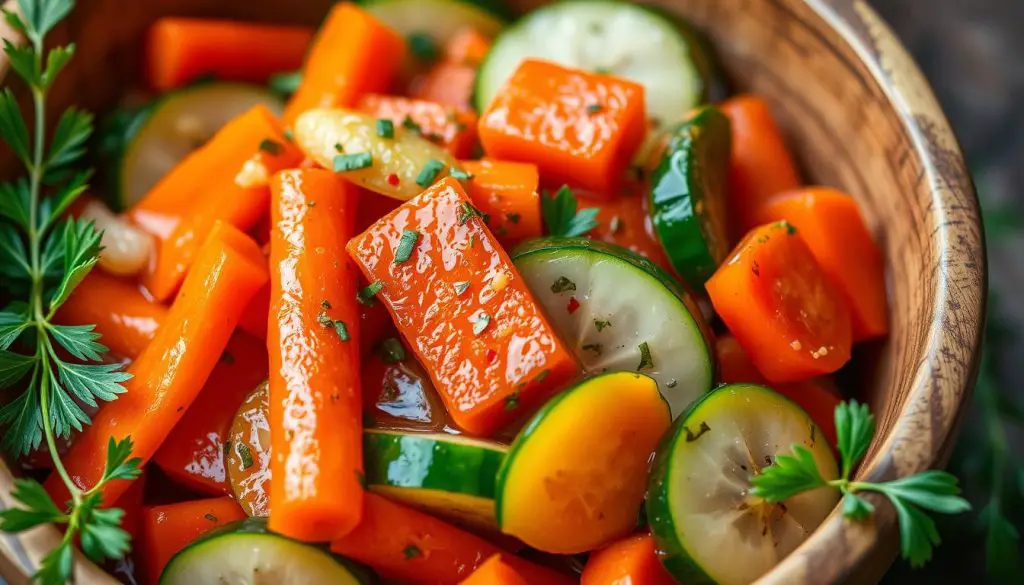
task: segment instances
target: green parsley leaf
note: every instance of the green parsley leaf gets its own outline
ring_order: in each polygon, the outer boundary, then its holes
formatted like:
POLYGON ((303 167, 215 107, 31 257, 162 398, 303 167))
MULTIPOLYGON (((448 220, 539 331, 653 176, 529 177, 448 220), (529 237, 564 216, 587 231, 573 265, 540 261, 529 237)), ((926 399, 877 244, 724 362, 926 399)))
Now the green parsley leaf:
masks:
POLYGON ((63 243, 64 259, 64 275, 50 302, 49 316, 51 317, 66 300, 97 262, 102 233, 96 230, 91 222, 77 221, 72 217, 65 221, 63 235, 51 234, 51 238, 60 237, 63 243))
POLYGON ((14 302, 9 305, 2 311, 0 311, 0 351, 8 349, 17 339, 31 324, 27 304, 22 302, 14 302))
POLYGON ((414 121, 410 116, 406 115, 402 122, 402 126, 407 129, 418 133, 422 134, 422 130, 421 126, 414 121))
POLYGON ((370 168, 373 164, 373 158, 371 153, 367 152, 361 152, 363 153, 343 154, 336 155, 333 160, 333 169, 335 173, 346 172, 370 168))
POLYGON ((350 335, 348 331, 347 326, 345 322, 340 320, 334 321, 334 325, 336 332, 341 340, 341 341, 345 342, 350 341, 350 335))
POLYGON ((439 55, 439 50, 436 42, 428 33, 417 31, 407 34, 406 41, 411 53, 417 58, 423 61, 433 61, 437 59, 439 55))
POLYGON ((76 162, 85 154, 86 144, 93 131, 93 117, 91 113, 73 108, 69 108, 62 114, 54 131, 47 156, 47 164, 52 167, 62 167, 76 162))
POLYGON ((379 137, 387 139, 391 139, 394 138, 394 125, 392 121, 388 119, 378 119, 376 122, 376 132, 379 137))
POLYGON ((379 281, 375 281, 362 289, 357 295, 357 299, 360 303, 368 306, 374 304, 374 298, 383 288, 383 284, 379 281))
POLYGON ((480 212, 469 202, 464 201, 460 204, 458 213, 457 222, 459 226, 464 226, 471 218, 481 216, 480 212))
POLYGON ((393 263, 398 264, 403 263, 409 260, 420 236, 419 232, 414 230, 405 230, 401 237, 395 252, 393 263))
POLYGON ((578 204, 574 193, 566 186, 562 186, 553 197, 546 194, 542 195, 541 200, 542 215, 549 234, 553 236, 576 237, 584 235, 598 225, 596 219, 599 209, 595 208, 589 208, 577 211, 578 204))
POLYGON ((403 555, 406 560, 410 560, 414 558, 422 556, 422 552, 415 544, 410 544, 403 549, 403 555))
POLYGON ((454 282, 453 286, 456 296, 460 296, 469 289, 470 285, 470 281, 462 281, 458 282, 454 282))
POLYGON ((603 320, 594 318, 594 324, 598 332, 602 332, 605 328, 613 326, 609 320, 603 320))
MULTIPOLYGON (((576 291, 577 288, 575 283, 563 275, 564 276, 559 276, 550 288, 553 293, 561 293, 569 291, 576 291)), ((600 331, 601 327, 599 326, 598 330, 600 331)))
POLYGON ((71 580, 73 565, 73 550, 71 541, 63 541, 43 557, 38 571, 33 577, 41 583, 48 585, 57 585, 66 583, 71 580))
POLYGON ((449 168, 449 176, 457 180, 462 181, 471 180, 473 177, 473 175, 454 166, 449 168))
POLYGON ((774 464, 763 469, 760 474, 754 475, 750 481, 754 487, 751 493, 773 503, 780 502, 800 493, 826 485, 818 470, 817 465, 812 452, 803 445, 793 445, 794 455, 779 454, 776 458, 774 464))
MULTIPOLYGON (((36 356, 24 355, 4 350, 0 350, 0 388, 8 388, 18 381, 28 373, 36 363, 37 359, 36 356)), ((4 419, 0 416, 0 422, 4 419)))
POLYGON ((251 450, 245 443, 239 442, 236 446, 236 452, 241 460, 240 462, 243 470, 249 470, 255 463, 251 450))
POLYGON ((424 188, 428 187, 434 183, 438 175, 445 167, 444 163, 436 159, 430 159, 424 166, 416 178, 416 183, 420 186, 424 188))
POLYGON ((102 361, 102 354, 107 353, 107 348, 96 341, 101 336, 94 331, 96 325, 54 325, 49 328, 49 332, 55 340, 75 358, 86 361, 102 361))
POLYGON ((875 422, 868 406, 853 400, 847 402, 840 403, 835 410, 835 422, 837 437, 837 445, 842 461, 842 478, 849 478, 853 468, 866 453, 875 433, 875 422))
POLYGON ((848 518, 855 520, 864 520, 871 516, 874 511, 874 506, 864 499, 853 493, 847 492, 843 498, 843 515, 848 518))
POLYGON ((654 364, 650 348, 648 342, 645 341, 639 344, 638 348, 641 354, 641 361, 637 368, 637 371, 652 369, 654 364))
POLYGON ((137 478, 141 473, 142 458, 130 458, 133 447, 133 442, 130 436, 117 442, 113 437, 109 437, 106 455, 106 461, 103 476, 102 483, 113 480, 132 480, 137 478))
POLYGON ((919 509, 899 499, 890 499, 897 512, 900 535, 901 555, 909 562, 912 567, 921 567, 932 558, 933 548, 939 545, 941 540, 936 527, 934 521, 919 509))
MULTIPOLYGON (((10 147, 19 160, 28 165, 30 161, 28 130, 19 110, 16 98, 10 88, 5 88, 0 94, 0 139, 10 147)), ((0 206, 8 203, 0 201, 0 206)))
POLYGON ((0 511, 0 531, 11 533, 16 533, 33 528, 40 525, 62 521, 64 515, 56 506, 45 489, 36 480, 26 479, 15 479, 11 497, 23 507, 13 507, 0 511))

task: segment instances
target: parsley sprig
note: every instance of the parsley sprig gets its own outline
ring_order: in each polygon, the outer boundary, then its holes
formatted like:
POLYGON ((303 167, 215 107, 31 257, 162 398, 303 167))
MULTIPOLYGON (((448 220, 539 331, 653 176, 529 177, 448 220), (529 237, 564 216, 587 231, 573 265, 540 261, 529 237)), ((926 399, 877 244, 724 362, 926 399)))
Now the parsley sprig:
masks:
POLYGON ((843 512, 846 517, 855 520, 864 520, 873 514, 874 506, 858 494, 864 492, 877 492, 887 497, 896 510, 900 531, 902 556, 914 566, 921 566, 931 559, 933 548, 941 542, 934 522, 924 511, 948 514, 957 514, 970 510, 970 504, 959 495, 960 491, 956 477, 946 471, 932 470, 887 482, 854 481, 850 478, 853 470, 866 453, 875 434, 876 428, 875 420, 867 405, 853 400, 839 404, 835 411, 835 423, 841 463, 840 478, 826 481, 821 475, 811 451, 803 445, 794 444, 792 455, 779 455, 773 464, 765 468, 751 480, 754 486, 752 494, 774 504, 801 493, 827 486, 837 489, 843 494, 843 512))
POLYGON ((596 218, 599 208, 586 208, 578 211, 578 202, 572 190, 567 186, 562 186, 553 197, 542 193, 541 200, 542 215, 549 234, 553 236, 575 237, 584 235, 598 225, 596 218))
POLYGON ((0 511, 0 531, 19 532, 48 522, 65 525, 63 541, 45 557, 35 578, 46 584, 64 583, 71 578, 73 545, 78 540, 84 553, 93 560, 122 557, 129 547, 129 536, 119 525, 124 512, 115 508, 101 508, 102 488, 109 481, 134 479, 139 473, 139 459, 130 459, 131 439, 109 441, 104 474, 96 485, 84 490, 73 483, 59 457, 56 441, 92 422, 81 405, 92 407, 125 391, 121 384, 129 378, 119 364, 99 363, 106 351, 92 325, 61 326, 51 322, 56 312, 97 262, 102 234, 90 223, 61 216, 84 190, 92 171, 76 170, 92 130, 92 115, 72 107, 61 115, 47 146, 45 109, 46 97, 56 78, 74 54, 75 45, 59 46, 44 54, 44 36, 73 9, 73 0, 18 0, 19 14, 2 11, 7 24, 29 41, 22 47, 5 40, 3 49, 14 71, 24 80, 31 92, 34 117, 31 136, 10 88, 0 93, 0 137, 26 167, 29 177, 0 184, 0 285, 12 300, 0 313, 0 388, 21 391, 0 409, 0 427, 4 427, 2 448, 16 456, 28 453, 45 441, 57 473, 72 495, 66 509, 55 504, 41 485, 33 480, 18 480, 11 496, 24 507, 0 511), (75 359, 65 361, 62 350, 75 359))

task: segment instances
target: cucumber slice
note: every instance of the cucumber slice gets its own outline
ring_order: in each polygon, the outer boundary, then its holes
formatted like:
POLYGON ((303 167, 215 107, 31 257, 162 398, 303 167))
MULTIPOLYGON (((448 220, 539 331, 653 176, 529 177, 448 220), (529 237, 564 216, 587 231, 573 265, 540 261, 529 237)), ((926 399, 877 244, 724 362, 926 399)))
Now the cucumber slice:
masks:
POLYGON ((695 111, 669 135, 667 146, 652 176, 650 195, 652 222, 664 249, 673 266, 693 290, 701 290, 728 252, 728 242, 726 234, 726 194, 731 144, 731 125, 729 119, 714 106, 705 106, 695 111))
POLYGON ((369 489, 396 501, 405 503, 429 513, 460 523, 482 528, 495 529, 495 478, 508 449, 500 444, 447 434, 415 434, 367 429, 364 434, 364 461, 366 482, 369 489))
POLYGON ((497 8, 501 3, 493 1, 427 0, 371 0, 363 2, 368 12, 406 37, 419 33, 428 36, 439 49, 461 30, 467 27, 473 28, 485 36, 495 37, 505 25, 497 8))
POLYGON ((735 585, 753 582, 798 546, 816 528, 838 503, 838 492, 828 487, 800 494, 776 505, 765 504, 749 494, 751 487, 749 478, 780 453, 790 453, 792 444, 801 443, 810 449, 825 480, 838 478, 836 462, 824 434, 798 405, 765 387, 748 384, 730 384, 717 389, 692 406, 660 444, 649 480, 646 511, 663 563, 681 583, 735 585))
POLYGON ((614 370, 640 371, 655 379, 674 416, 681 414, 691 402, 711 388, 713 377, 712 353, 704 334, 705 328, 700 313, 688 295, 681 291, 662 270, 645 258, 618 246, 583 238, 546 238, 527 243, 514 251, 513 261, 534 294, 541 302, 560 337, 571 346, 587 372, 614 370))
POLYGON ((711 58, 703 51, 704 45, 695 41, 696 37, 660 13, 631 3, 592 0, 556 3, 529 13, 497 38, 477 77, 476 104, 478 110, 483 112, 523 59, 538 58, 575 68, 606 72, 638 82, 646 88, 647 116, 665 123, 682 119, 686 112, 705 100, 711 58))
POLYGON ((236 585, 267 583, 286 583, 290 585, 358 585, 369 582, 367 573, 318 547, 302 543, 269 531, 264 519, 250 518, 224 527, 189 545, 172 557, 160 577, 159 585, 192 585, 212 583, 230 583, 236 585))
POLYGON ((160 97, 135 113, 121 116, 114 124, 118 129, 117 136, 107 135, 104 139, 103 151, 112 158, 113 169, 111 173, 116 209, 127 209, 142 199, 155 184, 180 161, 210 138, 228 121, 258 104, 263 104, 277 114, 284 108, 281 99, 262 87, 238 83, 208 82, 187 87, 160 97))

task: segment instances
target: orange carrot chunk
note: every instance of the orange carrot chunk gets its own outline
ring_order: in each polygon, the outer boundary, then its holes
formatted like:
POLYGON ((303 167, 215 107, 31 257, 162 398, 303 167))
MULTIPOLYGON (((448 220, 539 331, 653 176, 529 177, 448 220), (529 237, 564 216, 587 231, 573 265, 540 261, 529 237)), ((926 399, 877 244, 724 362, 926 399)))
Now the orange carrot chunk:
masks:
POLYGON ((495 554, 478 567, 469 577, 462 581, 460 585, 531 585, 515 569, 505 562, 500 554, 495 554))
POLYGON ((785 220, 796 227, 822 269, 834 285, 843 295, 851 311, 854 342, 884 336, 888 330, 888 315, 884 274, 884 261, 881 251, 873 240, 854 200, 848 195, 830 188, 820 187, 808 187, 785 193, 770 200, 761 208, 760 219, 765 222, 785 220))
MULTIPOLYGON (((171 308, 153 340, 129 368, 131 379, 124 383, 125 392, 114 401, 104 404, 92 421, 77 438, 64 460, 69 476, 83 489, 91 488, 102 476, 108 441, 131 437, 134 443, 132 455, 148 462, 197 396, 219 359, 237 322, 244 304, 268 278, 267 270, 254 241, 230 225, 217 223, 197 255, 195 265, 184 283, 181 294, 171 308)), ((68 496, 64 482, 55 474, 51 474, 45 485, 55 502, 65 502, 68 496)), ((129 485, 128 481, 114 481, 104 485, 103 498, 107 504, 114 503, 129 485)))
POLYGON ((471 176, 467 183, 470 198, 474 206, 488 217, 486 224, 502 245, 508 248, 524 240, 541 236, 542 224, 539 191, 539 174, 535 164, 485 160, 460 162, 462 169, 471 176))
POLYGON ((799 187, 800 181, 795 164, 765 100, 752 95, 740 95, 722 103, 719 107, 730 119, 733 132, 728 198, 733 239, 737 239, 758 224, 759 209, 772 195, 799 187))
POLYGON ((383 288, 376 297, 388 307, 398 328, 429 373, 455 423, 470 433, 487 436, 529 413, 578 372, 578 363, 558 338, 506 254, 475 211, 457 180, 447 177, 403 205, 349 242, 347 248, 370 282, 380 282, 383 288))
POLYGON ((714 308, 763 375, 773 383, 797 381, 836 371, 849 360, 852 341, 849 311, 841 295, 834 289, 796 229, 783 221, 755 228, 745 237, 707 283, 706 288, 714 308))
POLYGON ((647 258, 671 274, 675 273, 654 230, 651 217, 648 211, 650 198, 643 194, 644 184, 635 184, 630 191, 622 196, 609 198, 601 196, 596 200, 581 201, 580 207, 597 207, 599 211, 596 219, 599 223, 588 235, 593 238, 625 247, 647 258))
POLYGON ((156 299, 162 302, 172 297, 189 269, 196 254, 215 222, 223 221, 245 231, 251 229, 267 211, 269 202, 268 178, 279 169, 294 167, 302 157, 296 147, 284 138, 280 125, 264 106, 256 106, 227 124, 204 146, 191 154, 159 182, 130 212, 130 217, 143 228, 159 238, 156 263, 144 279, 143 284, 156 299))
POLYGON ((279 173, 272 178, 271 291, 271 319, 266 346, 270 349, 269 412, 272 446, 269 528, 304 541, 324 541, 345 535, 359 522, 362 511, 362 425, 356 269, 338 243, 347 241, 353 233, 356 188, 332 172, 323 170, 296 170, 279 173))
POLYGON ((228 441, 230 428, 236 411, 251 391, 266 379, 268 370, 266 344, 244 333, 236 332, 231 338, 199 395, 167 438, 155 456, 154 461, 171 479, 200 493, 212 495, 231 495, 231 489, 227 480, 225 458, 225 445, 228 441))
POLYGON ((472 99, 477 71, 476 66, 450 61, 442 61, 432 66, 426 75, 414 81, 410 94, 414 98, 440 103, 446 105, 468 110, 473 108, 472 99))
POLYGON ((413 99, 405 97, 376 94, 366 94, 360 100, 356 109, 381 119, 390 120, 394 126, 405 126, 418 129, 421 135, 446 149, 456 157, 467 157, 471 154, 476 142, 477 115, 471 111, 435 102, 413 99))
POLYGON ((404 39, 391 29, 379 22, 367 12, 350 2, 343 2, 335 5, 316 36, 303 69, 303 77, 299 88, 288 103, 283 118, 285 124, 290 125, 301 112, 318 107, 352 107, 364 93, 386 91, 402 62, 406 48, 404 39))
POLYGON ((491 40, 472 27, 465 27, 460 30, 446 43, 444 53, 447 60, 454 63, 470 65, 475 67, 480 65, 491 48, 491 40))
MULTIPOLYGON (((487 559, 502 552, 498 547, 479 537, 450 525, 429 515, 395 503, 369 492, 364 497, 365 508, 362 522, 347 536, 332 542, 331 551, 370 566, 384 577, 415 585, 456 585, 468 576, 487 559)), ((511 555, 503 560, 532 585, 572 585, 575 581, 569 577, 511 555)))
POLYGON ((313 35, 313 30, 307 27, 271 25, 222 20, 170 17, 157 19, 149 31, 146 47, 147 76, 151 87, 159 91, 165 91, 182 86, 200 77, 211 75, 220 80, 265 83, 272 74, 299 68, 313 35))
POLYGON ((241 508, 231 498, 223 497, 144 508, 143 513, 143 539, 140 546, 143 564, 148 583, 156 584, 164 568, 175 554, 200 537, 219 527, 247 517, 241 508))
POLYGON ((581 576, 581 585, 675 585, 675 581, 658 559, 653 538, 648 534, 637 534, 611 544, 602 549, 591 554, 581 576))
POLYGON ((643 139, 646 121, 643 86, 620 78, 565 68, 550 62, 525 60, 497 95, 480 119, 479 135, 487 155, 493 158, 537 163, 544 184, 568 184, 596 190, 610 190, 619 184, 633 154, 643 139))

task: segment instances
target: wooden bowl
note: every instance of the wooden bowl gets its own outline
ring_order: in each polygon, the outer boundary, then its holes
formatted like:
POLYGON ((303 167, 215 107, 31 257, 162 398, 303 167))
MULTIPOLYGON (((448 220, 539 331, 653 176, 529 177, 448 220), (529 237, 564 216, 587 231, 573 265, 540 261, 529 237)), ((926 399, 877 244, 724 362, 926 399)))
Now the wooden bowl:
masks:
MULTIPOLYGON (((977 200, 960 148, 926 80, 887 26, 863 0, 668 0, 653 2, 690 19, 710 35, 735 86, 767 97, 809 181, 837 187, 855 196, 886 256, 892 330, 888 342, 859 353, 857 394, 871 403, 880 430, 858 476, 874 480, 893 479, 945 464, 975 379, 986 298, 985 250, 977 200)), ((51 42, 78 44, 77 54, 57 84, 50 106, 55 112, 74 104, 102 113, 139 78, 142 36, 150 23, 161 15, 201 15, 260 21, 317 24, 333 0, 145 0, 83 0, 51 37, 51 42)), ((888 567, 898 550, 895 514, 889 504, 877 498, 874 522, 848 523, 836 510, 799 548, 758 582, 768 584, 819 584, 839 582, 875 582, 888 567)), ((12 584, 22 583, 58 538, 55 528, 43 527, 22 535, 0 535, 0 573, 12 584)), ((79 556, 78 583, 114 583, 113 579, 79 556)), ((11 471, 0 462, 0 505, 10 506, 11 471)), ((20 172, 8 148, 0 156, 0 170, 5 178, 20 172)))

